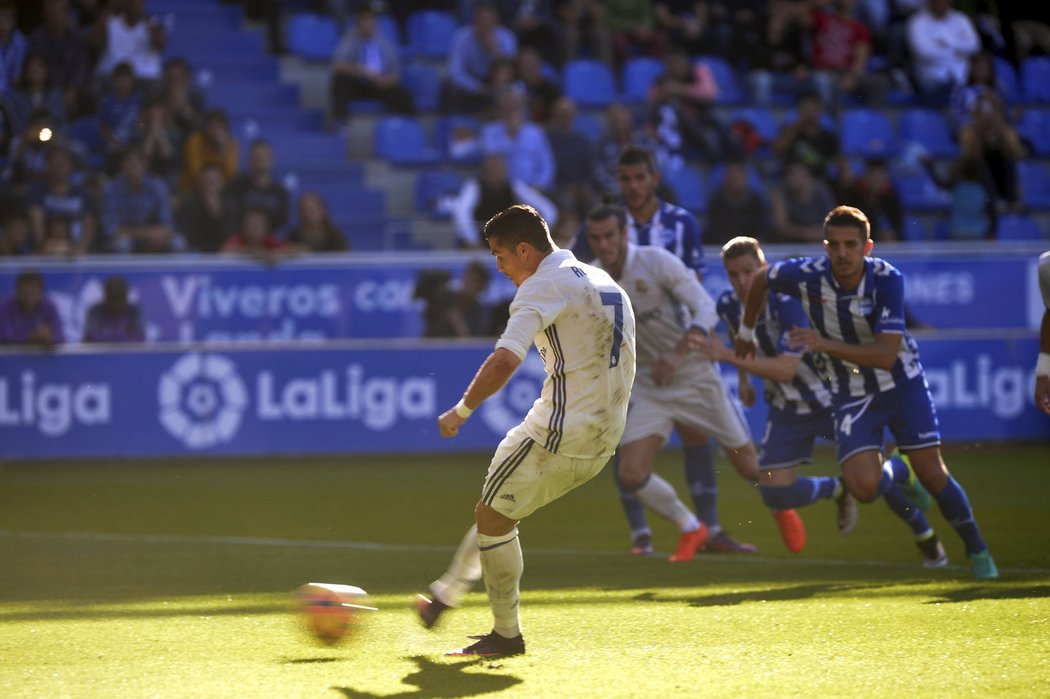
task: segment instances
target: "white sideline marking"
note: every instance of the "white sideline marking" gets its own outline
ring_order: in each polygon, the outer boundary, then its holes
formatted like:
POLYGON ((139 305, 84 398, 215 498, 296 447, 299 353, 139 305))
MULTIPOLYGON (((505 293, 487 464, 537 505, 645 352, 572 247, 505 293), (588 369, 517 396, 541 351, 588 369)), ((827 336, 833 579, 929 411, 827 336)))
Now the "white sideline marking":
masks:
MULTIPOLYGON (((388 544, 369 542, 226 536, 140 535, 90 532, 56 532, 0 530, 0 538, 17 539, 45 539, 73 541, 226 545, 388 551, 454 553, 456 546, 400 544, 388 544)), ((781 564, 826 567, 863 566, 881 568, 924 570, 920 564, 886 561, 831 559, 814 559, 798 557, 767 557, 743 554, 704 554, 699 558, 712 558, 716 560, 758 564, 781 564)), ((628 554, 622 551, 554 548, 528 548, 528 555, 582 556, 601 556, 629 558, 628 554)), ((1038 568, 999 568, 1004 572, 1028 574, 1050 575, 1050 569, 1038 568)), ((969 566, 952 564, 940 570, 966 570, 969 566)), ((657 551, 652 557, 658 561, 665 555, 657 551)))

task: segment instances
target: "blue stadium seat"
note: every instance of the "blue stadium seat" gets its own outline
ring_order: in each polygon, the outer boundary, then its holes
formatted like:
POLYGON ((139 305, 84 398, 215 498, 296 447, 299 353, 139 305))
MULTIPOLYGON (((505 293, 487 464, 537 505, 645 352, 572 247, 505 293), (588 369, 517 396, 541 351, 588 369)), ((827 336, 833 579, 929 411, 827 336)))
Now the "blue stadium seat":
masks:
POLYGON ((924 222, 920 217, 913 215, 905 215, 903 218, 903 229, 900 233, 901 240, 908 242, 916 242, 927 241, 931 237, 927 227, 924 222))
POLYGON ((1018 165, 1018 177, 1023 194, 1023 201, 1028 207, 1044 209, 1050 208, 1050 173, 1041 163, 1034 161, 1020 161, 1018 165))
POLYGON ((1030 217, 1021 215, 1007 215, 999 217, 997 224, 997 239, 1005 241, 1020 241, 1041 240, 1046 239, 1037 221, 1030 217))
POLYGON ((1012 104, 1017 103, 1021 98, 1021 90, 1017 72, 1013 65, 1006 59, 998 56, 993 58, 997 86, 1007 103, 1012 104))
POLYGON ((1050 156, 1050 111, 1043 109, 1031 108, 1024 113, 1017 125, 1018 132, 1028 143, 1036 155, 1043 156, 1050 156))
POLYGON ((440 118, 436 121, 434 129, 434 142, 444 158, 451 162, 466 164, 474 164, 480 161, 480 134, 482 126, 480 119, 469 115, 448 115, 440 118), (472 151, 468 148, 456 153, 453 148, 453 135, 458 130, 464 133, 471 132, 475 135, 476 147, 472 151))
POLYGON ((695 214, 706 212, 707 202, 707 194, 703 179, 699 171, 693 167, 686 166, 664 171, 663 178, 674 190, 677 197, 677 203, 684 208, 695 214))
POLYGON ((958 146, 952 138, 946 121, 941 113, 927 109, 915 108, 904 111, 900 117, 899 128, 901 141, 915 141, 922 145, 931 155, 946 157, 958 156, 959 150, 958 146))
POLYGON ((422 125, 412 117, 389 116, 382 118, 376 123, 373 144, 374 154, 397 166, 421 166, 437 164, 441 159, 440 153, 428 143, 427 135, 422 125))
POLYGON ((433 170, 420 173, 416 180, 414 191, 416 213, 424 213, 435 219, 449 219, 449 214, 438 209, 437 204, 441 198, 453 194, 459 190, 464 180, 459 174, 444 170, 433 170))
POLYGON ((625 101, 632 103, 643 103, 646 99, 650 87, 653 81, 665 71, 662 61, 649 57, 635 57, 625 63, 622 72, 622 82, 625 101))
POLYGON ((918 171, 896 174, 892 178, 897 188, 903 206, 906 210, 925 211, 945 211, 951 202, 951 194, 937 186, 924 169, 918 171))
POLYGON ((873 109, 862 108, 845 111, 842 117, 841 135, 843 152, 849 155, 874 156, 888 156, 896 150, 896 140, 893 127, 888 118, 881 112, 873 109))
POLYGON ((331 58, 332 54, 339 39, 339 30, 335 20, 324 16, 311 13, 301 13, 293 16, 288 22, 286 42, 289 52, 307 60, 322 60, 326 61, 331 58))
POLYGON ((617 94, 615 78, 610 67, 602 62, 590 59, 575 59, 567 63, 564 69, 564 92, 580 106, 586 108, 597 108, 604 107, 617 99, 617 94))
POLYGON ((1028 99, 1041 102, 1050 102, 1050 57, 1039 56, 1026 58, 1021 65, 1021 80, 1024 92, 1028 99))
POLYGON ((414 53, 430 59, 447 59, 454 33, 458 29, 458 24, 454 15, 448 12, 435 10, 418 10, 409 15, 406 25, 408 47, 414 53))
POLYGON ((416 110, 422 112, 433 111, 438 107, 441 85, 441 79, 437 69, 423 62, 412 62, 403 66, 401 70, 401 80, 405 87, 412 93, 416 110))
POLYGON ((722 104, 739 104, 745 102, 745 93, 740 87, 735 71, 725 59, 715 56, 702 56, 695 59, 693 63, 705 65, 710 69, 718 87, 718 94, 717 103, 722 104))

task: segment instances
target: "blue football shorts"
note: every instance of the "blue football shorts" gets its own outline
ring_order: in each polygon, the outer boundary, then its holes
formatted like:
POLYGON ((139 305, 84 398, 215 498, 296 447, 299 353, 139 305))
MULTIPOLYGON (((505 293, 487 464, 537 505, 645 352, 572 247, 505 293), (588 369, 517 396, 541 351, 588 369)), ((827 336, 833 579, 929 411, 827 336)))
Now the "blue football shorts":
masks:
POLYGON ((770 409, 759 455, 759 462, 761 470, 775 470, 811 462, 815 440, 819 438, 834 441, 835 430, 831 407, 821 411, 802 415, 770 409))
POLYGON ((885 429, 889 429, 898 447, 903 451, 913 450, 940 445, 941 439, 935 408, 924 376, 921 375, 892 390, 869 395, 860 399, 850 398, 836 402, 834 407, 837 451, 840 464, 856 453, 869 450, 882 450, 885 429))

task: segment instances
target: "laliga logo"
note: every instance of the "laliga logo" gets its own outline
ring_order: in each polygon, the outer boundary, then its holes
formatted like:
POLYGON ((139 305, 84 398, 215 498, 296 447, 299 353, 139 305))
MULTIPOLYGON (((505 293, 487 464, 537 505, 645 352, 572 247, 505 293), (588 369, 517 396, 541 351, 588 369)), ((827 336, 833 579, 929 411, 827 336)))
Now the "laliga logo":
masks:
POLYGON ((192 449, 203 449, 231 440, 239 428, 243 412, 247 404, 247 393, 232 361, 222 356, 193 353, 182 356, 170 370, 161 376, 158 386, 159 414, 160 422, 170 434, 192 449))
POLYGON ((529 352, 519 369, 502 389, 481 405, 480 414, 483 421, 494 433, 503 434, 519 424, 539 395, 546 376, 542 362, 536 352, 529 352))

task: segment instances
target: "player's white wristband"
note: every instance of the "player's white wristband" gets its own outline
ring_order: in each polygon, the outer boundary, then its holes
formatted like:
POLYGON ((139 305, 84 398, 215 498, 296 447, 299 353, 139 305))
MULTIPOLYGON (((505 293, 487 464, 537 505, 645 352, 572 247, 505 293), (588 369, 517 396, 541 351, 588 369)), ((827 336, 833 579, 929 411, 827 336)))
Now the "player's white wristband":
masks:
POLYGON ((457 415, 465 420, 469 418, 474 411, 467 406, 462 398, 454 407, 453 409, 457 415))
POLYGON ((738 329, 737 338, 746 343, 754 343, 754 328, 741 323, 738 329))
POLYGON ((1050 375, 1050 353, 1039 353, 1035 371, 1036 375, 1050 375))

